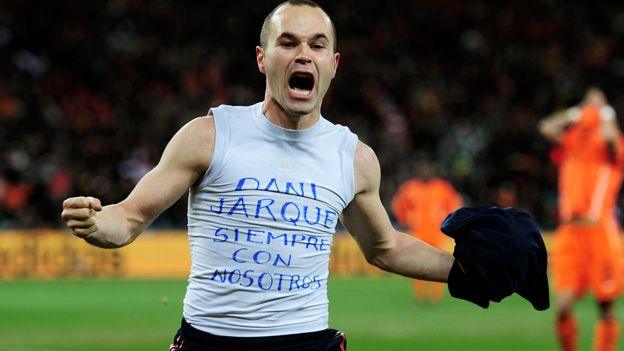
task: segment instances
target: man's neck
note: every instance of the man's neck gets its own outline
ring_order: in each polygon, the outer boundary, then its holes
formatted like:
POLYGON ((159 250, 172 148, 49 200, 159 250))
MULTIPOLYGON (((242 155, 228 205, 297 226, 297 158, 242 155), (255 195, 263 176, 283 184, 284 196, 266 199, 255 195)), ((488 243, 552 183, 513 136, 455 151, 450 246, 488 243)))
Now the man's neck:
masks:
POLYGON ((306 115, 296 115, 290 114, 283 109, 284 108, 271 97, 265 97, 265 101, 261 112, 274 124, 283 128, 294 130, 301 130, 306 129, 314 125, 320 119, 320 111, 316 109, 306 115))

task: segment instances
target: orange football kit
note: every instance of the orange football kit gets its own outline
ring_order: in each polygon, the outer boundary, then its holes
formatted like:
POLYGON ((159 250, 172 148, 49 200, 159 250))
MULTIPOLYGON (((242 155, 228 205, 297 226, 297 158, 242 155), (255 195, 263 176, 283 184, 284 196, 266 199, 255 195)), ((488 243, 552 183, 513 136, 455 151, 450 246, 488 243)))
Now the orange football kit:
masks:
POLYGON ((615 155, 609 152, 607 145, 600 133, 600 117, 597 108, 586 107, 581 110, 580 120, 566 131, 561 141, 563 156, 559 170, 559 203, 560 225, 556 232, 553 260, 554 285, 556 291, 574 291, 580 295, 590 288, 598 301, 613 300, 621 294, 623 280, 622 253, 619 232, 619 226, 615 217, 615 207, 622 180, 623 155, 622 140, 618 140, 615 155))
MULTIPOLYGON (((559 210, 560 224, 556 231, 552 260, 553 264, 554 288, 557 292, 574 292, 579 298, 589 289, 598 301, 612 301, 619 297, 622 291, 623 281, 622 247, 620 241, 620 228, 615 215, 615 207, 623 176, 624 158, 624 143, 620 135, 616 141, 615 150, 610 151, 601 134, 601 117, 599 108, 590 106, 581 108, 579 120, 568 129, 562 137, 560 144, 563 155, 559 168, 559 210)), ((619 324, 615 321, 599 321, 596 326, 594 350, 616 350, 619 331, 619 324)), ((573 315, 557 322, 557 334, 565 350, 576 350, 577 325, 573 315)))
MULTIPOLYGON (((440 230, 441 224, 449 213, 461 207, 462 203, 461 197, 448 181, 438 178, 432 178, 426 181, 414 178, 407 181, 399 188, 392 201, 392 209, 396 219, 402 225, 410 230, 411 234, 432 246, 442 249, 447 245, 448 239, 440 230)), ((415 297, 419 300, 439 301, 442 297, 444 292, 444 284, 434 283, 415 280, 413 284, 415 297)))

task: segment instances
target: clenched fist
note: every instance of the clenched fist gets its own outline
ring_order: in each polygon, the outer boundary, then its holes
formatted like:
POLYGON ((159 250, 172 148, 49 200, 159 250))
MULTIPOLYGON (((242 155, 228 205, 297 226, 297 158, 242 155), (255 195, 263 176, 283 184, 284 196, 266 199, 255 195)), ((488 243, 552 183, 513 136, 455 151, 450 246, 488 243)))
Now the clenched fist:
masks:
POLYGON ((76 237, 84 238, 96 231, 97 229, 96 213, 102 210, 102 206, 99 199, 92 197, 76 197, 66 199, 63 203, 63 210, 61 216, 76 237))

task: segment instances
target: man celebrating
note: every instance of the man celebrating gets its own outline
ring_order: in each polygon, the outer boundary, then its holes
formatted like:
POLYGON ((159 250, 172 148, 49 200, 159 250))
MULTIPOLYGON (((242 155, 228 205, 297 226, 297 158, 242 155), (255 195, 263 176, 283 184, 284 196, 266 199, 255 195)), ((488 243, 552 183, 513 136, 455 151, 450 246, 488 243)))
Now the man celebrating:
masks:
POLYGON ((616 351, 619 327, 615 317, 614 300, 620 295, 622 288, 622 255, 619 234, 619 226, 615 217, 615 205, 621 184, 624 152, 624 143, 618 127, 614 110, 607 103, 604 93, 596 87, 588 90, 581 105, 552 115, 540 122, 540 132, 548 139, 559 144, 563 155, 559 165, 559 200, 560 224, 557 230, 553 261, 554 278, 557 301, 557 315, 556 328, 562 350, 571 351, 576 350, 577 327, 572 312, 573 303, 589 288, 599 302, 600 318, 595 330, 595 351, 616 351))
MULTIPOLYGON (((249 107, 220 106, 211 110, 208 116, 192 120, 174 136, 166 148, 158 165, 142 179, 128 197, 120 203, 102 207, 98 199, 83 197, 66 199, 62 216, 76 235, 97 246, 111 248, 128 245, 160 214, 189 189, 188 228, 192 261, 189 284, 184 302, 184 329, 194 332, 179 334, 174 349, 193 350, 198 339, 209 335, 259 340, 287 345, 307 341, 306 336, 265 341, 266 337, 314 333, 325 330, 328 325, 328 302, 326 291, 330 247, 339 215, 359 243, 368 261, 384 269, 416 278, 445 282, 453 262, 453 257, 393 229, 378 195, 380 169, 375 153, 346 128, 329 122, 320 115, 322 101, 336 72, 340 56, 335 50, 336 40, 333 23, 324 11, 311 1, 291 1, 278 6, 267 18, 261 31, 261 45, 255 49, 258 67, 266 77, 265 101, 249 107)), ((338 350, 345 337, 335 332, 312 336, 314 341, 323 340, 338 350)))
POLYGON ((374 152, 345 127, 329 123, 320 113, 323 99, 336 72, 340 56, 336 51, 336 33, 331 19, 316 3, 305 0, 292 0, 278 6, 265 18, 256 52, 258 69, 267 77, 264 101, 251 106, 221 106, 211 109, 208 116, 194 119, 178 131, 166 148, 158 165, 141 179, 128 197, 120 203, 104 206, 94 197, 78 197, 65 200, 62 216, 75 235, 96 246, 114 248, 130 244, 160 214, 189 189, 188 227, 192 264, 184 305, 182 325, 170 350, 345 350, 346 340, 342 333, 328 328, 327 284, 329 255, 336 224, 339 218, 356 239, 369 262, 385 270, 413 278, 445 282, 452 271, 462 274, 452 255, 434 248, 417 239, 394 230, 379 197, 380 167, 374 152))

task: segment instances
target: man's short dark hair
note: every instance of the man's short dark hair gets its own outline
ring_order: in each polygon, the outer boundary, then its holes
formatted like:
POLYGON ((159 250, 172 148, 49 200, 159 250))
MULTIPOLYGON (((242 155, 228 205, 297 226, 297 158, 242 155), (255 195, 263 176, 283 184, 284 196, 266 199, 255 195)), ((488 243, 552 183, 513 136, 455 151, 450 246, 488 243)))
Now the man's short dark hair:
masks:
MULTIPOLYGON (((311 0, 289 0, 281 3, 277 6, 268 14, 264 20, 260 34, 260 47, 266 48, 268 39, 268 34, 269 24, 272 17, 277 10, 283 6, 287 5, 296 6, 308 6, 314 8, 318 8, 327 14, 325 10, 317 3, 311 0)), ((332 28, 334 39, 333 47, 333 51, 336 52, 337 48, 337 36, 335 26, 332 20, 328 14, 332 28)))

